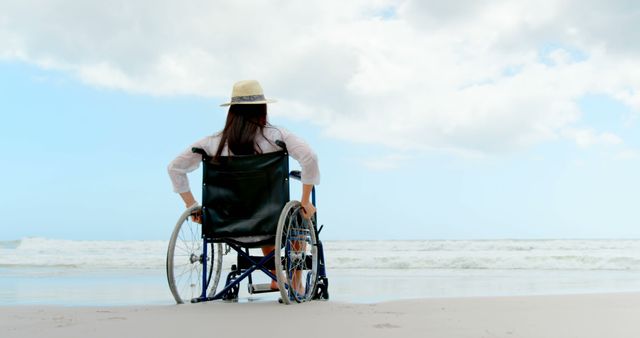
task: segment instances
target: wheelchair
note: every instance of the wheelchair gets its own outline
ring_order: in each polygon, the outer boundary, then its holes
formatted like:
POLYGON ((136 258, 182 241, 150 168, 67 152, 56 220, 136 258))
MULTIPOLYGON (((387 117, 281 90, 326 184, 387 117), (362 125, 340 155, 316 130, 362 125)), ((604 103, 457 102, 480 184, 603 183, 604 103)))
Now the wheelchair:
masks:
MULTIPOLYGON (((187 302, 195 303, 216 300, 237 301, 241 281, 248 279, 248 294, 280 292, 280 302, 286 304, 307 302, 313 300, 328 300, 329 296, 323 249, 319 236, 322 226, 317 228, 317 214, 309 220, 302 217, 300 201, 289 200, 289 186, 291 179, 301 180, 300 171, 289 171, 288 152, 283 141, 276 141, 281 151, 263 154, 213 158, 200 148, 192 148, 193 152, 202 155, 203 169, 202 206, 191 207, 180 216, 172 233, 167 252, 166 268, 168 284, 175 301, 179 304, 187 302), (223 259, 231 250, 235 251, 237 258, 226 277, 224 284, 220 283, 223 267, 223 259), (260 271, 278 284, 278 289, 271 288, 271 283, 259 284, 253 282, 252 274, 260 271), (265 256, 252 256, 249 249, 263 247, 272 244, 276 249, 265 256)), ((315 187, 312 191, 312 204, 316 204, 315 187)))

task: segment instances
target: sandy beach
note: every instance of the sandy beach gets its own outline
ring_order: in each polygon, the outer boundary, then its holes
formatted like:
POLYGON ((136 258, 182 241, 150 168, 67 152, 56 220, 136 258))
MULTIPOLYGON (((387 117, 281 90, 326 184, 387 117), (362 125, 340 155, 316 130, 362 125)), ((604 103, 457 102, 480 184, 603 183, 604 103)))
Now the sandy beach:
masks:
POLYGON ((336 302, 314 302, 300 305, 284 306, 272 301, 241 303, 212 302, 192 305, 104 307, 14 306, 0 308, 0 336, 4 338, 55 337, 170 337, 227 336, 240 332, 242 337, 281 336, 292 327, 298 328, 304 337, 516 337, 600 338, 607 337, 623 338, 640 337, 640 322, 636 319, 640 306, 640 293, 620 294, 600 294, 509 297, 443 298, 401 301, 372 304, 355 304, 336 302))

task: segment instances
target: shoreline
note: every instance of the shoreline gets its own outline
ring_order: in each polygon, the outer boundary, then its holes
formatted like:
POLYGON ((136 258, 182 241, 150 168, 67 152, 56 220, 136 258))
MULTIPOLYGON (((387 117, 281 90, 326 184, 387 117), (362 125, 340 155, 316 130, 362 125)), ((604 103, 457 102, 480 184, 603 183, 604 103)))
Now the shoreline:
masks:
MULTIPOLYGON (((640 308, 640 292, 630 293, 606 293, 563 295, 437 298, 392 301, 370 304, 361 304, 329 301, 285 306, 272 301, 230 303, 216 302, 182 305, 112 306, 68 306, 32 305, 0 306, 0 336, 8 338, 19 337, 92 337, 134 336, 143 332, 145 336, 164 337, 177 337, 202 334, 203 330, 218 335, 235 334, 241 326, 243 336, 261 336, 276 323, 294 323, 307 337, 364 335, 368 337, 385 337, 401 335, 411 337, 559 337, 614 337, 618 338, 637 337, 640 333, 640 323, 635 319, 640 308)), ((277 333, 275 327, 273 337, 287 327, 282 326, 277 333)))
MULTIPOLYGON (((362 269, 358 270, 328 269, 332 301, 366 304, 397 300, 444 298, 552 295, 565 295, 623 292, 627 293, 640 292, 640 271, 553 271, 519 270, 393 270, 362 269)), ((76 271, 31 269, 22 271, 8 271, 0 269, 0 273, 6 278, 0 278, 0 306, 27 305, 119 306, 172 305, 174 301, 167 285, 165 274, 163 270, 116 270, 76 271)), ((277 294, 262 294, 249 296, 245 282, 240 289, 240 298, 261 301, 277 298, 277 294)), ((259 283, 267 281, 258 273, 253 279, 259 283)))

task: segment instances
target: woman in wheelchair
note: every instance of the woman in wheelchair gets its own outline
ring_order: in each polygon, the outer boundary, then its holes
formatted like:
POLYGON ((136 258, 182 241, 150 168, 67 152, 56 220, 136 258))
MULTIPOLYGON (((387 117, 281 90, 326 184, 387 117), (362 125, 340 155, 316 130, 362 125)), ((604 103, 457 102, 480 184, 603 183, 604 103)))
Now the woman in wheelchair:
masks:
MULTIPOLYGON (((232 156, 262 154, 281 151, 282 147, 279 141, 283 142, 289 155, 301 165, 301 181, 303 185, 302 194, 300 201, 303 218, 310 219, 316 211, 311 199, 311 193, 314 186, 319 184, 320 178, 317 155, 304 140, 283 128, 269 124, 267 117, 267 104, 276 101, 266 99, 259 83, 254 80, 236 82, 233 87, 231 101, 221 106, 229 106, 225 126, 220 132, 205 137, 197 141, 181 153, 169 164, 168 169, 174 192, 179 194, 188 209, 199 205, 191 192, 187 174, 197 169, 202 161, 202 155, 193 152, 194 147, 202 149, 215 160, 223 156, 232 156)), ((274 251, 274 245, 262 246, 262 251, 265 256, 274 251)), ((296 272, 291 282, 296 289, 301 282, 301 278, 296 272)), ((194 215, 193 222, 201 223, 200 215, 194 215)), ((273 280, 270 288, 277 290, 279 285, 273 280)))

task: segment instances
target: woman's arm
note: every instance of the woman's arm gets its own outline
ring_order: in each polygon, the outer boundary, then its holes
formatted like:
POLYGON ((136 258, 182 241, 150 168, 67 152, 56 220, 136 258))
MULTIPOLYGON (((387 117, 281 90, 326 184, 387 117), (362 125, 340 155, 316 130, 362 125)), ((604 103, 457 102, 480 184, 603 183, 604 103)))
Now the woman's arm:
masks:
POLYGON ((302 197, 301 202, 303 214, 304 217, 308 219, 311 218, 316 211, 316 209, 310 200, 310 196, 313 189, 313 185, 309 184, 303 184, 302 197))
POLYGON ((301 138, 283 128, 278 128, 282 136, 282 140, 286 145, 289 155, 299 163, 301 167, 301 180, 303 184, 312 186, 320 184, 320 174, 317 155, 309 145, 301 138))
POLYGON ((301 180, 303 184, 303 188, 301 200, 301 204, 303 209, 303 216, 306 218, 310 218, 316 211, 316 209, 309 199, 314 186, 320 183, 320 175, 317 155, 305 141, 299 137, 283 128, 278 128, 286 145, 289 153, 300 165, 302 169, 301 174, 301 180))
POLYGON ((186 192, 183 192, 179 194, 183 201, 184 201, 186 209, 191 207, 198 203, 197 202, 194 197, 190 190, 186 192))
POLYGON ((209 142, 210 137, 206 137, 196 142, 182 152, 169 164, 167 169, 172 183, 174 192, 179 193, 186 206, 189 207, 196 203, 197 203, 190 190, 187 173, 194 171, 198 168, 202 159, 201 154, 193 153, 191 149, 194 147, 205 149, 209 142))
MULTIPOLYGON (((179 193, 180 196, 184 202, 186 208, 189 208, 193 206, 198 204, 190 190, 188 191, 186 192, 179 193)), ((201 214, 200 211, 195 212, 197 213, 192 214, 191 218, 192 220, 193 221, 197 223, 202 224, 201 214)))

